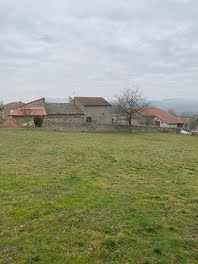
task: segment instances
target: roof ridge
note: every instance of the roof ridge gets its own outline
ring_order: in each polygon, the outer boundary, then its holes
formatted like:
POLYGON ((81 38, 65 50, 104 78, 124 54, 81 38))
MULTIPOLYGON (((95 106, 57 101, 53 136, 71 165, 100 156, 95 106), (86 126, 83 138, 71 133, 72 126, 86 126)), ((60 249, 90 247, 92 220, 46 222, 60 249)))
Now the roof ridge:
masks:
POLYGON ((171 114, 164 110, 159 108, 146 108, 139 112, 141 115, 146 116, 155 116, 168 124, 172 124, 183 123, 185 122, 180 118, 171 114))
POLYGON ((45 102, 45 104, 47 104, 72 104, 68 102, 68 103, 67 102, 63 103, 55 102, 45 102))
POLYGON ((34 103, 43 99, 45 104, 45 97, 42 97, 42 98, 29 102, 24 104, 17 108, 20 108, 24 106, 28 105, 32 103, 34 103))
POLYGON ((24 103, 20 101, 15 101, 17 102, 12 102, 5 104, 3 104, 3 106, 7 106, 12 104, 16 104, 21 103, 19 104, 24 104, 24 103))
POLYGON ((87 106, 111 106, 111 104, 103 97, 74 97, 74 102, 75 100, 81 103, 82 105, 87 106))

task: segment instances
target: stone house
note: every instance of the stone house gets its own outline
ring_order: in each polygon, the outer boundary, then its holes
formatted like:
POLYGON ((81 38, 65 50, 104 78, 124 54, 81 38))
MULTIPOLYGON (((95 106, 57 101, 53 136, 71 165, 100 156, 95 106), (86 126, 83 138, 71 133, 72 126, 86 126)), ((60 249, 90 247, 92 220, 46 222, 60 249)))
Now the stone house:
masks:
POLYGON ((80 109, 84 114, 84 122, 87 122, 88 120, 94 123, 103 124, 108 124, 112 123, 112 105, 103 98, 101 97, 75 97, 72 102, 73 103, 79 107, 80 109))
POLYGON ((0 108, 4 108, 1 110, 0 109, 1 114, 0 112, 0 117, 1 115, 3 119, 5 119, 9 118, 10 113, 14 110, 19 107, 23 104, 20 100, 19 102, 13 102, 6 104, 5 104, 2 106, 0 108))
POLYGON ((0 119, 4 118, 3 117, 3 113, 4 109, 3 105, 0 105, 0 119))
POLYGON ((157 108, 147 108, 149 109, 144 109, 140 111, 139 112, 140 115, 139 118, 141 124, 144 124, 148 126, 153 126, 165 128, 183 128, 184 126, 184 121, 178 117, 175 116, 161 109, 157 108), (141 117, 142 115, 142 119, 141 117))
POLYGON ((18 122, 21 123, 33 121, 35 116, 39 115, 40 116, 44 117, 46 116, 45 103, 45 98, 42 98, 37 100, 24 104, 12 111, 11 112, 9 116, 14 119, 18 122))
POLYGON ((107 102, 104 98, 100 97, 76 97, 69 103, 46 103, 44 98, 39 99, 22 105, 10 113, 10 117, 21 123, 33 121, 35 116, 39 115, 43 117, 47 120, 55 121, 60 120, 58 121, 73 123, 83 123, 87 122, 87 117, 89 117, 89 121, 100 124, 110 124, 112 121, 112 108, 111 104, 107 102))
POLYGON ((72 103, 45 103, 46 115, 46 119, 51 120, 61 120, 65 122, 74 122, 82 123, 84 119, 84 114, 77 105, 76 105, 72 103))

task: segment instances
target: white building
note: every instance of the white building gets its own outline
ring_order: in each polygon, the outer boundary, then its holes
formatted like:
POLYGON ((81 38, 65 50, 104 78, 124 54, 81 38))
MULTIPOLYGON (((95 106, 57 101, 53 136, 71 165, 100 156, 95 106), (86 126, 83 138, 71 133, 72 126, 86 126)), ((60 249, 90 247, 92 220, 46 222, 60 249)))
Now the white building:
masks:
POLYGON ((148 122, 148 125, 167 128, 183 128, 184 126, 184 121, 181 119, 161 109, 157 108, 149 108, 139 111, 139 113, 145 118, 145 122, 148 122))

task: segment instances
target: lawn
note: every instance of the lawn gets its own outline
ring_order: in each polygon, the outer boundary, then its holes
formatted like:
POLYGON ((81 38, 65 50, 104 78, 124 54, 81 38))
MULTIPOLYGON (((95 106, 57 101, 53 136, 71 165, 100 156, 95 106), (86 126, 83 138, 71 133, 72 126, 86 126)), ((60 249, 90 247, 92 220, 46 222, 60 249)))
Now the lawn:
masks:
POLYGON ((77 133, 50 132, 34 129, 8 129, 0 131, 0 263, 40 263, 71 264, 75 263, 94 264, 123 264, 127 263, 136 264, 185 264, 198 263, 198 138, 196 137, 157 133, 140 134, 99 134, 77 133))

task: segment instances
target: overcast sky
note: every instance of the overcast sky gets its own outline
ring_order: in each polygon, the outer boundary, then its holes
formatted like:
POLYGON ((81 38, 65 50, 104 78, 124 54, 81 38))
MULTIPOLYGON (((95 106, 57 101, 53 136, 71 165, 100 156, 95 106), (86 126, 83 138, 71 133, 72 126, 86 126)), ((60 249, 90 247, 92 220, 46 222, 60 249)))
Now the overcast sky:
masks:
POLYGON ((103 96, 108 98, 119 93, 120 90, 133 84, 140 88, 150 100, 177 97, 198 98, 198 0, 192 0, 70 0, 0 0, 0 99, 6 101, 22 99, 26 101, 44 96, 64 98, 75 95, 88 96, 103 96))

